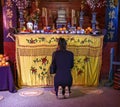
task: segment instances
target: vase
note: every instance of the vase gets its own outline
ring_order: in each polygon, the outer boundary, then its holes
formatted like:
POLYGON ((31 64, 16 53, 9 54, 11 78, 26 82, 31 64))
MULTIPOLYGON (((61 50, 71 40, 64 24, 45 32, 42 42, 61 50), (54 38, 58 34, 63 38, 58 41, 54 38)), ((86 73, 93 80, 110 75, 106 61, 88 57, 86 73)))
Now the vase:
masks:
POLYGON ((19 19, 20 25, 20 29, 21 31, 23 27, 25 22, 24 23, 23 11, 24 10, 19 10, 19 19))
POLYGON ((81 28, 83 27, 83 23, 84 21, 83 17, 84 13, 82 10, 80 13, 80 19, 79 23, 81 28))
POLYGON ((92 15, 92 19, 91 24, 92 22, 92 29, 94 33, 96 29, 96 12, 93 12, 92 15))
POLYGON ((37 31, 38 29, 38 25, 37 21, 34 21, 34 30, 37 31))
POLYGON ((27 29, 31 31, 33 30, 33 24, 30 20, 28 23, 27 21, 27 29))

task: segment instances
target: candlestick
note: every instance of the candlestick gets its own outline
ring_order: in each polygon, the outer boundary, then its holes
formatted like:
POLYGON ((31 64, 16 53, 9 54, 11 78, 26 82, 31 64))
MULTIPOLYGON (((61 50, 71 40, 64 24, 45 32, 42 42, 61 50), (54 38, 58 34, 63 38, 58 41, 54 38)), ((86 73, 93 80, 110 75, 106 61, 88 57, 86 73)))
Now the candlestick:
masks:
POLYGON ((82 10, 80 13, 80 22, 79 23, 81 28, 82 28, 84 20, 83 18, 84 12, 82 10))

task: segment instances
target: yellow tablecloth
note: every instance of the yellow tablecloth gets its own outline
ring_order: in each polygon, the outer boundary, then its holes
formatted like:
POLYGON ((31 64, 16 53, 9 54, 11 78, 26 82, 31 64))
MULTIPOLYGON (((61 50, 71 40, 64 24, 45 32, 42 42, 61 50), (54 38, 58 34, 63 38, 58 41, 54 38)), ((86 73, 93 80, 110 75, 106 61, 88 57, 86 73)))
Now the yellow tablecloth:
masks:
MULTIPOLYGON (((64 37, 66 40, 68 45, 67 49, 73 52, 74 54, 74 66, 72 70, 73 80, 73 85, 95 86, 97 86, 99 83, 99 77, 102 61, 102 53, 103 39, 103 35, 99 36, 81 35, 61 34, 17 34, 16 37, 16 59, 18 74, 18 82, 19 86, 27 85, 30 86, 52 86, 53 84, 54 79, 54 75, 50 75, 49 71, 49 67, 51 63, 52 56, 52 52, 56 50, 57 45, 57 41, 59 37, 64 37)), ((63 77, 64 79, 64 74, 63 77)))

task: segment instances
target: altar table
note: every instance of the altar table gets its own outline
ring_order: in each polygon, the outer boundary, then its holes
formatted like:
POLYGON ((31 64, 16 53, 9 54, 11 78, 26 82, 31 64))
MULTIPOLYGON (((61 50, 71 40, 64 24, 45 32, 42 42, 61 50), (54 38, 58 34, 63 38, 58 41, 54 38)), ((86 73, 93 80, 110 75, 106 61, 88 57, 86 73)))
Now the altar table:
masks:
POLYGON ((16 90, 14 82, 13 77, 10 66, 3 66, 5 67, 0 67, 0 91, 4 91, 9 90, 9 92, 14 93, 18 91, 16 90))
MULTIPOLYGON (((73 52, 74 54, 74 66, 72 70, 73 81, 73 85, 95 86, 97 86, 99 83, 99 77, 102 61, 102 52, 103 40, 103 36, 80 35, 66 34, 17 34, 16 36, 15 34, 16 40, 16 59, 18 74, 18 85, 21 86, 27 85, 28 86, 53 86, 54 80, 54 75, 50 75, 49 70, 50 65, 51 63, 52 55, 53 51, 55 51, 57 46, 57 42, 60 37, 62 37, 66 39, 67 43, 67 49, 73 52)), ((64 74, 63 77, 64 79, 64 74)))

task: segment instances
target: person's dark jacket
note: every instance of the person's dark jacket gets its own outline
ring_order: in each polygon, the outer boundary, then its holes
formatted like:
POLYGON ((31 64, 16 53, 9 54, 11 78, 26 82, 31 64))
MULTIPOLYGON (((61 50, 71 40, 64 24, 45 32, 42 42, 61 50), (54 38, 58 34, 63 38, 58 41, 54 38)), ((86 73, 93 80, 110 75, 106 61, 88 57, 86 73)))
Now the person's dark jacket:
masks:
POLYGON ((57 50, 59 51, 55 51, 52 56, 53 57, 54 57, 52 62, 56 69, 56 73, 54 79, 54 86, 56 87, 60 85, 63 86, 71 86, 72 84, 72 77, 71 70, 74 64, 74 57, 73 53, 67 50, 57 50))

